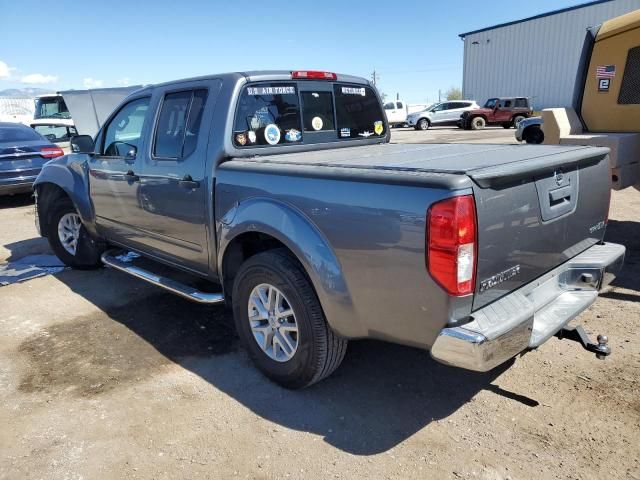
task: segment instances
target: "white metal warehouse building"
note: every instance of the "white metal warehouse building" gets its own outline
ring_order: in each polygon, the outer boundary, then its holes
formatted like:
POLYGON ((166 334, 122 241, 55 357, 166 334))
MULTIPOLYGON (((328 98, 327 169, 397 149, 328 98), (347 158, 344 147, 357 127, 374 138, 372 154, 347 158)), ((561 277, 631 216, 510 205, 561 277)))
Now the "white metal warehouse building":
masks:
POLYGON ((489 98, 500 96, 526 96, 531 98, 535 110, 552 107, 567 107, 571 105, 576 74, 587 28, 598 25, 609 19, 640 8, 640 0, 600 0, 474 31, 460 34, 464 44, 463 95, 465 99, 474 99, 482 104, 489 98))

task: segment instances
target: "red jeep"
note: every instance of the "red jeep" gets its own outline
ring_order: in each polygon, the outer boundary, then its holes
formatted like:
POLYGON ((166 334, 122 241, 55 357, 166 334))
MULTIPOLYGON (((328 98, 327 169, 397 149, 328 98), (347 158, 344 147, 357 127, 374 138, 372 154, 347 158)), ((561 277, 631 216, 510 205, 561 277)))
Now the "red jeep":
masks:
POLYGON ((523 119, 531 116, 533 111, 530 105, 528 97, 505 97, 503 98, 492 98, 488 100, 482 108, 465 111, 462 115, 458 124, 461 128, 477 130, 482 129, 487 125, 501 125, 506 129, 516 126, 523 119))

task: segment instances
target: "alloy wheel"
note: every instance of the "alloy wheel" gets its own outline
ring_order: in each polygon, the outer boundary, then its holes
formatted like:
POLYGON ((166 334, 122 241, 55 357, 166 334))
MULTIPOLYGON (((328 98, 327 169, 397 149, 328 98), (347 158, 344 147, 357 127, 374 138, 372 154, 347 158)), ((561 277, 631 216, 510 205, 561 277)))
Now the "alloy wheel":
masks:
POLYGON ((58 237, 63 248, 71 255, 75 256, 80 233, 80 229, 82 225, 80 217, 77 213, 65 213, 60 219, 58 223, 58 237))
POLYGON ((285 362, 290 360, 296 353, 299 343, 299 332, 294 311, 290 303, 283 293, 273 285, 264 283, 256 286, 251 292, 248 302, 248 316, 254 339, 266 355, 278 362, 285 362))

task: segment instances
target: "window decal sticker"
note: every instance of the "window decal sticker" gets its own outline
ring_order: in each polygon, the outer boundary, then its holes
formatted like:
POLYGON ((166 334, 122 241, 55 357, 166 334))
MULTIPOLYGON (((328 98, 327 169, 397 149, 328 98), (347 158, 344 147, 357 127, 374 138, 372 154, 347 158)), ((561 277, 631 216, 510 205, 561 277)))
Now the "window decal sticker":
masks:
POLYGON ((270 124, 265 127, 264 135, 266 142, 270 145, 276 145, 280 142, 281 136, 281 132, 277 125, 273 124, 270 124))
POLYGON ((285 139, 290 142, 296 142, 300 140, 301 138, 301 132, 295 129, 291 129, 287 131, 285 135, 285 139))
POLYGON ((342 87, 342 92, 343 94, 356 95, 366 96, 366 92, 365 88, 344 87, 342 87))
POLYGON ((259 95, 280 95, 295 94, 295 86, 260 86, 256 87, 247 87, 247 94, 256 96, 259 95))

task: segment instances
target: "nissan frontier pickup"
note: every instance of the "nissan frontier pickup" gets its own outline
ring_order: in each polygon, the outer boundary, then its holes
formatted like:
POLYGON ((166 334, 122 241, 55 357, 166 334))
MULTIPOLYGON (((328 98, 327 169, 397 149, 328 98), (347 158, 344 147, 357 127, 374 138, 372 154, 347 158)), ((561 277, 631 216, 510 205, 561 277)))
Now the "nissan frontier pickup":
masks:
POLYGON ((71 268, 90 269, 105 264, 196 302, 232 306, 238 334, 257 367, 271 379, 288 388, 302 388, 329 376, 343 360, 349 339, 373 338, 426 349, 440 362, 474 371, 487 371, 559 334, 577 340, 601 358, 610 352, 604 335, 595 343, 582 331, 566 325, 596 300, 599 290, 614 278, 624 260, 624 246, 603 242, 610 200, 609 151, 605 148, 570 146, 488 145, 407 145, 390 143, 389 127, 376 89, 363 78, 318 71, 262 71, 214 75, 148 86, 129 95, 107 119, 94 138, 80 135, 70 142, 75 153, 47 162, 35 183, 38 226, 59 258, 71 268))

